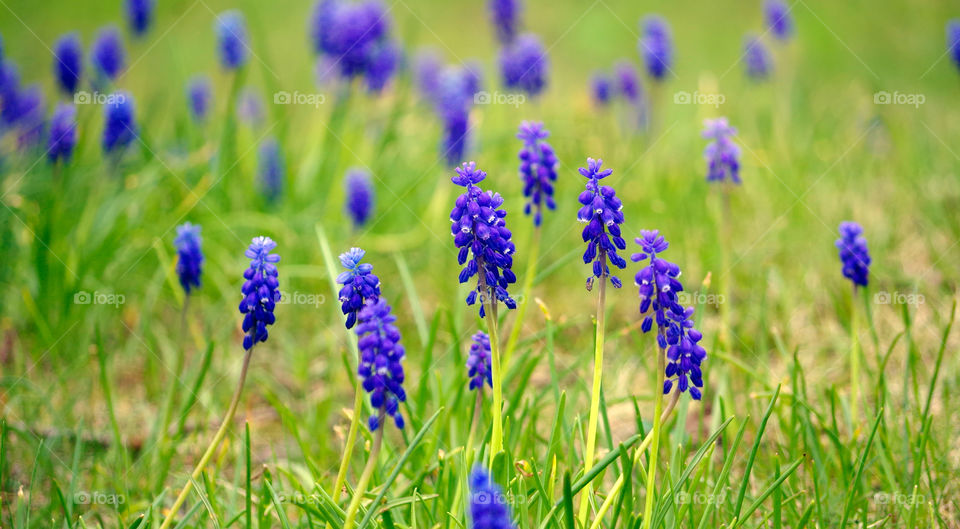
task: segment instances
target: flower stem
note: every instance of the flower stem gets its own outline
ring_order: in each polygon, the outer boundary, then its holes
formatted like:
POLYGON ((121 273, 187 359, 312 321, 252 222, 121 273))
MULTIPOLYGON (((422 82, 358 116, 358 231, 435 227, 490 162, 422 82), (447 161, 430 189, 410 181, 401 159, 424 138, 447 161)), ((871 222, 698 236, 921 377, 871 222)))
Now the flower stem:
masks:
POLYGON ((859 411, 859 378, 860 362, 859 339, 859 325, 858 292, 856 286, 854 286, 852 301, 851 318, 851 340, 850 359, 851 381, 851 415, 853 426, 854 436, 856 436, 858 431, 859 411))
POLYGON ((485 318, 487 321, 491 350, 492 391, 493 395, 492 412, 493 419, 491 442, 490 465, 492 469, 494 457, 503 449, 502 414, 502 372, 499 351, 499 340, 497 328, 497 303, 492 297, 492 288, 487 288, 489 299, 490 310, 486 312, 485 318))
POLYGON ((530 299, 537 266, 540 246, 541 232, 540 227, 535 227, 532 239, 529 255, 529 259, 525 273, 524 281, 516 317, 504 351, 503 363, 506 367, 508 365, 517 344, 524 320, 529 299, 530 299))
POLYGON ((722 273, 720 279, 721 298, 720 309, 721 322, 719 340, 722 350, 730 353, 730 307, 729 309, 731 276, 730 263, 730 249, 731 217, 730 188, 728 183, 722 183, 722 192, 721 221, 720 226, 721 232, 719 240, 721 241, 721 265, 722 273))
MULTIPOLYGON (((603 361, 605 314, 605 298, 607 277, 600 277, 596 320, 596 335, 591 399, 584 462, 585 471, 589 470, 594 462, 598 421, 603 361)), ((580 501, 579 519, 581 526, 586 526, 586 520, 590 498, 592 494, 592 483, 587 483, 580 501)), ((606 268, 606 254, 601 252, 600 260, 602 268, 606 268)))
POLYGON ((238 408, 254 347, 250 347, 245 354, 238 383, 226 414, 220 426, 213 439, 193 471, 190 479, 185 484, 170 510, 168 515, 163 522, 159 529, 167 529, 171 524, 178 511, 192 488, 193 483, 199 479, 209 461, 224 438, 238 408))
POLYGON ((359 420, 363 406, 363 396, 364 392, 359 379, 356 385, 352 417, 348 432, 343 455, 333 490, 331 496, 335 502, 339 499, 344 485, 358 430, 359 420))
POLYGON ((344 524, 344 529, 353 529, 355 522, 355 518, 362 498, 365 493, 376 466, 380 450, 382 445, 383 433, 386 426, 384 423, 385 412, 381 409, 379 420, 379 426, 374 436, 374 440, 367 463, 362 473, 356 488, 354 490, 354 495, 348 507, 344 524))
MULTIPOLYGON (((645 502, 642 529, 650 529, 653 506, 654 492, 661 424, 661 418, 663 402, 663 389, 665 374, 665 351, 658 347, 657 378, 654 419, 653 429, 651 433, 652 439, 650 457, 648 468, 645 493, 645 502)), ((679 395, 679 390, 675 393, 679 395)))
POLYGON ((477 391, 477 396, 474 409, 474 415, 472 421, 465 448, 465 455, 464 453, 467 471, 471 468, 473 460, 473 446, 474 440, 482 415, 482 405, 483 387, 481 386, 477 391))

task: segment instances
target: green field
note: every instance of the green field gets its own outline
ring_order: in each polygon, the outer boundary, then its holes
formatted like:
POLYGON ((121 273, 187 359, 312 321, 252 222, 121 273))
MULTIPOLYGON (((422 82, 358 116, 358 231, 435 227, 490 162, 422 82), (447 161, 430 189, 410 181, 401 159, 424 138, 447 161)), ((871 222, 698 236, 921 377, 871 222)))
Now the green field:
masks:
MULTIPOLYGON (((405 429, 389 426, 356 520, 365 528, 471 529, 468 458, 491 467, 518 528, 960 528, 960 359, 954 319, 960 263, 960 72, 947 51, 943 26, 960 11, 948 2, 787 0, 797 28, 789 42, 770 42, 774 71, 760 83, 745 76, 741 41, 747 32, 765 33, 761 2, 524 1, 523 27, 540 35, 550 59, 547 91, 518 104, 473 105, 467 156, 489 174, 481 186, 501 193, 516 248, 512 292, 526 312, 499 309, 505 449, 491 461, 492 403, 486 394, 473 438, 474 400, 465 367, 472 334, 489 326, 465 300, 448 214, 461 189, 440 154, 441 125, 404 67, 380 96, 350 84, 317 83, 307 31, 313 5, 290 1, 160 0, 152 26, 141 40, 124 33, 128 67, 115 84, 135 98, 139 135, 120 160, 101 154, 102 108, 78 104, 78 147, 70 164, 49 164, 43 150, 19 150, 14 131, 0 131, 0 528, 158 527, 170 515, 173 527, 342 527, 373 442, 365 408, 345 465, 357 380, 356 335, 345 329, 334 279, 342 270, 335 257, 353 246, 363 248, 392 306, 406 349, 405 429), (671 243, 664 257, 678 264, 707 352, 702 401, 683 396, 644 452, 634 453, 653 427, 659 351, 653 334, 642 334, 634 262, 618 274, 625 286, 606 290, 605 342, 596 461, 585 466, 594 360, 597 289, 588 292, 577 211, 587 157, 602 158, 623 206, 628 257, 641 230, 658 229, 671 243), (199 479, 189 478, 228 409, 243 363, 240 294, 249 240, 262 234, 276 240, 282 294, 268 341, 255 347, 237 414, 199 479), (590 101, 589 76, 625 58, 642 70, 639 20, 654 12, 671 23, 676 61, 663 83, 642 76, 651 120, 637 131, 622 100, 601 108, 590 101), (538 256, 531 266, 534 232, 517 169, 521 120, 543 121, 559 161, 555 211, 544 211, 538 256), (738 129, 743 185, 726 187, 705 181, 703 120, 721 115, 738 129), (214 20, 226 8, 244 12, 250 35, 250 62, 235 75, 218 64, 214 20), (837 256, 838 225, 848 219, 862 224, 872 257, 869 286, 854 293, 837 256), (203 283, 186 304, 176 273, 175 228, 186 221, 203 226, 203 283), (371 172, 377 197, 370 222, 355 229, 344 213, 344 173, 355 166, 371 172), (272 136, 281 144, 287 168, 280 198, 270 202, 259 193, 257 147, 272 136), (188 115, 185 85, 197 72, 209 74, 215 90, 211 118, 200 127, 188 115), (262 96, 265 116, 255 125, 234 120, 231 98, 246 88, 262 96), (323 100, 317 106, 273 104, 282 92, 323 100), (187 482, 193 489, 177 512, 170 508, 187 482), (340 469, 346 468, 345 492, 334 491, 340 469), (646 485, 650 464, 657 466, 654 490, 646 485), (515 351, 502 350, 516 327, 515 351)), ((86 51, 101 25, 125 26, 120 1, 0 0, 3 57, 18 64, 24 84, 40 83, 48 110, 57 101, 51 50, 58 35, 78 30, 86 51)), ((394 36, 410 57, 421 47, 434 47, 448 63, 480 60, 484 90, 502 95, 494 34, 484 1, 386 0, 394 36)))

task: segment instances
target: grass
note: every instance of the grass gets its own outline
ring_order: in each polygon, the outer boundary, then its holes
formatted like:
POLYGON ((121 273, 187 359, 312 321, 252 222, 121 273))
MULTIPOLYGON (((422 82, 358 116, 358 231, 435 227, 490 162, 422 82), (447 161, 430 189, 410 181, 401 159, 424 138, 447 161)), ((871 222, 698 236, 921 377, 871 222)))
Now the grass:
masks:
MULTIPOLYGON (((759 8, 735 3, 654 5, 616 0, 551 4, 529 0, 525 21, 551 48, 551 85, 544 97, 518 106, 475 106, 472 157, 490 175, 484 184, 504 195, 516 246, 517 295, 528 308, 518 328, 518 311, 498 310, 503 365, 503 452, 491 461, 492 413, 486 396, 472 445, 503 489, 519 528, 638 529, 649 497, 652 527, 956 527, 960 522, 956 445, 960 363, 954 321, 960 259, 955 104, 958 72, 943 53, 943 25, 954 13, 942 4, 792 2, 798 33, 790 44, 774 47, 775 73, 767 83, 748 82, 738 61, 743 33, 760 28, 759 8), (647 228, 659 228, 671 242, 669 258, 681 266, 708 353, 702 402, 683 397, 658 430, 658 457, 650 458, 658 375, 654 339, 640 333, 632 266, 622 274, 624 289, 608 289, 595 461, 585 469, 597 293, 585 291, 576 197, 585 182, 576 172, 587 156, 602 157, 625 208, 627 240, 647 228), (595 110, 588 99, 586 76, 624 56, 636 62, 636 20, 654 10, 670 20, 678 47, 675 77, 649 89, 653 118, 650 131, 637 133, 625 124, 623 107, 595 110), (520 119, 544 120, 560 162, 556 211, 546 212, 539 235, 524 216, 514 134, 520 119), (702 118, 729 116, 743 148, 743 185, 730 190, 728 219, 722 193, 704 183, 702 118), (855 296, 842 276, 833 243, 840 220, 864 224, 873 259, 869 289, 855 296), (920 106, 873 104, 879 91, 924 95, 920 106), (721 106, 674 104, 679 91, 725 96, 721 106), (851 402, 851 354, 858 366, 857 403, 851 402), (538 259, 528 262, 536 236, 538 259)), ((99 154, 100 108, 79 106, 80 142, 74 162, 55 171, 36 154, 15 152, 7 135, 0 143, 0 251, 0 527, 159 527, 184 484, 193 488, 171 527, 342 527, 374 439, 364 423, 372 410, 355 408, 355 346, 336 303, 334 255, 352 246, 363 246, 395 311, 407 351, 405 430, 388 429, 355 518, 357 529, 469 528, 466 459, 475 403, 464 368, 471 335, 487 326, 465 303, 447 216, 456 192, 438 155, 439 127, 403 75, 382 98, 315 87, 304 29, 308 4, 177 0, 160 5, 157 22, 145 40, 129 43, 129 69, 119 84, 135 96, 142 135, 119 164, 112 165, 99 154), (279 304, 269 340, 255 349, 238 409, 202 474, 189 478, 226 412, 243 364, 238 304, 246 244, 261 233, 279 241, 281 289, 291 302, 279 304), (238 84, 255 87, 267 100, 265 121, 256 128, 224 118, 234 81, 214 68, 212 15, 230 6, 246 12, 255 56, 238 84), (182 321, 184 298, 175 276, 174 227, 187 220, 204 226, 204 280, 182 321), (378 201, 371 225, 355 231, 342 217, 343 172, 354 165, 373 172, 378 201), (256 146, 269 135, 280 139, 289 169, 282 199, 269 204, 255 193, 256 146), (217 94, 216 116, 201 129, 189 122, 182 92, 187 78, 210 71, 217 94), (320 108, 269 104, 279 90, 326 94, 320 108), (235 127, 234 164, 212 157, 235 127)), ((6 54, 52 95, 47 48, 59 34, 77 28, 88 46, 96 27, 120 17, 116 2, 9 2, 0 23, 6 54)), ((478 56, 487 65, 485 87, 497 90, 494 47, 481 3, 405 0, 390 5, 396 32, 407 46, 433 45, 452 61, 478 56)))

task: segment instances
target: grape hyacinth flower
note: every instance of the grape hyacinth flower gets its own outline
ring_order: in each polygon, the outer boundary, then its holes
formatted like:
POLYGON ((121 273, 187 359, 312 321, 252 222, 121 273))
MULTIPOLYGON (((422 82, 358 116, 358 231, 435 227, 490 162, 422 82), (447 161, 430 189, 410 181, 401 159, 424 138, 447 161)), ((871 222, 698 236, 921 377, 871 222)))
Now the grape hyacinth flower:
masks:
POLYGON ((102 139, 102 148, 105 153, 111 153, 120 151, 130 145, 137 136, 138 132, 138 127, 136 122, 134 102, 132 96, 126 92, 116 92, 110 96, 111 102, 105 105, 105 122, 102 139))
POLYGON ((620 225, 625 221, 622 211, 622 203, 611 186, 602 186, 599 181, 613 173, 611 169, 601 170, 602 159, 587 158, 587 167, 579 169, 580 174, 587 178, 586 189, 579 195, 579 202, 583 205, 578 212, 578 221, 586 224, 582 233, 582 239, 588 246, 583 256, 584 263, 592 263, 593 275, 587 279, 587 290, 591 289, 595 278, 605 281, 607 277, 615 288, 619 288, 623 285, 618 277, 611 275, 608 263, 623 270, 626 266, 626 262, 616 251, 626 249, 626 243, 621 234, 620 225))
POLYGON ((65 163, 70 162, 77 140, 77 131, 76 110, 73 105, 66 103, 59 103, 55 109, 51 121, 47 152, 49 162, 54 164, 61 160, 65 163))
POLYGON ((245 19, 242 13, 237 10, 228 10, 217 15, 216 30, 220 62, 224 69, 231 70, 237 70, 246 64, 249 54, 248 37, 245 19))
POLYGON ((644 22, 643 36, 639 42, 639 51, 644 58, 649 75, 656 80, 662 80, 673 64, 673 53, 670 30, 666 20, 659 16, 653 15, 647 17, 644 22))
POLYGON ((187 88, 187 94, 188 106, 191 117, 196 123, 201 123, 205 122, 208 116, 213 96, 212 93, 212 86, 210 80, 207 76, 199 75, 192 78, 189 82, 187 88))
POLYGON ((612 97, 613 89, 613 83, 609 75, 603 72, 596 72, 591 79, 591 91, 592 99, 597 106, 604 106, 609 104, 612 97))
POLYGON ((512 43, 501 50, 499 60, 505 88, 519 90, 530 96, 535 96, 541 93, 546 86, 549 66, 547 52, 539 38, 535 35, 529 33, 517 37, 512 43))
POLYGON ((390 20, 386 8, 377 0, 370 0, 354 3, 337 0, 319 0, 315 7, 310 26, 310 35, 315 52, 329 59, 328 63, 331 68, 336 68, 342 78, 349 79, 360 76, 366 77, 368 85, 372 91, 378 91, 394 73, 400 57, 399 48, 390 38, 390 20))
POLYGON ((960 67, 960 19, 953 19, 948 22, 946 27, 947 43, 947 49, 951 58, 958 67, 960 67))
POLYGON ((283 154, 278 141, 271 136, 262 142, 258 150, 258 174, 261 191, 264 197, 271 202, 277 200, 282 193, 286 170, 283 154))
POLYGON ((470 379, 469 390, 482 390, 484 383, 492 387, 491 348, 488 334, 478 330, 473 336, 468 358, 466 365, 468 369, 468 376, 470 379))
POLYGON ((5 126, 11 126, 15 124, 17 120, 19 111, 19 93, 21 88, 19 71, 16 65, 10 61, 4 61, 0 63, 0 104, 0 123, 5 126))
POLYGON ((402 385, 404 380, 404 372, 402 362, 405 352, 400 342, 402 336, 394 324, 396 319, 386 301, 382 298, 370 299, 359 312, 356 330, 360 355, 358 373, 362 380, 363 389, 370 394, 371 406, 378 412, 370 416, 368 425, 371 431, 376 431, 380 426, 380 414, 392 416, 396 427, 400 429, 404 428, 404 421, 399 409, 399 403, 406 401, 406 395, 402 385))
POLYGON ((69 33, 59 38, 54 46, 54 72, 60 88, 66 95, 73 95, 79 85, 83 68, 83 52, 79 36, 75 33, 69 33))
POLYGON ((174 241, 178 256, 176 270, 179 281, 186 294, 189 295, 193 289, 200 287, 200 280, 204 258, 201 247, 202 243, 201 226, 187 222, 177 227, 177 235, 174 241))
POLYGON ((871 259, 863 232, 863 228, 858 223, 850 221, 840 223, 839 230, 841 238, 835 241, 835 245, 839 251, 839 256, 842 263, 842 274, 853 283, 854 288, 867 286, 871 259))
POLYGON ((519 0, 489 0, 488 7, 493 25, 496 31, 496 37, 501 44, 506 45, 512 43, 516 36, 519 23, 519 19, 521 8, 519 0))
POLYGON ((745 38, 744 45, 744 62, 747 75, 752 78, 758 80, 767 78, 772 67, 770 54, 765 45, 756 35, 749 35, 745 38))
POLYGON ((342 286, 338 294, 342 307, 342 311, 347 317, 345 325, 347 329, 352 328, 357 320, 359 312, 368 300, 377 300, 380 296, 380 280, 372 271, 374 267, 370 264, 361 262, 366 252, 359 248, 353 248, 339 256, 340 262, 347 270, 339 274, 336 282, 342 286))
POLYGON ((649 261, 634 277, 641 298, 640 313, 645 315, 640 328, 645 333, 651 331, 655 322, 657 327, 657 342, 660 349, 666 351, 668 362, 666 366, 663 394, 669 394, 675 382, 680 393, 688 392, 693 399, 700 400, 702 396, 701 389, 703 385, 701 363, 706 357, 706 351, 699 343, 703 335, 693 327, 693 308, 684 308, 679 302, 679 292, 683 292, 683 286, 679 280, 680 267, 657 256, 667 250, 669 244, 658 230, 641 230, 641 237, 634 240, 642 250, 630 256, 633 262, 649 261))
POLYGON ((423 98, 427 101, 431 102, 435 100, 439 91, 440 78, 443 70, 442 60, 439 53, 434 48, 425 48, 417 51, 414 55, 412 62, 412 69, 415 85, 423 98))
POLYGON ((473 471, 470 477, 470 512, 473 529, 515 529, 516 527, 511 520, 510 511, 501 488, 495 483, 490 475, 483 467, 478 465, 473 471))
POLYGON ((23 149, 36 147, 42 141, 45 125, 45 114, 42 90, 39 85, 35 84, 25 88, 17 96, 15 102, 18 107, 16 111, 16 122, 18 129, 18 146, 23 149))
POLYGON ((97 81, 114 81, 125 66, 125 53, 121 36, 116 27, 108 26, 99 31, 92 46, 91 55, 91 60, 98 77, 97 81))
POLYGON ((520 126, 517 138, 523 141, 523 148, 519 151, 520 167, 520 174, 524 182, 523 195, 530 200, 525 207, 525 214, 534 216, 534 226, 540 226, 542 221, 542 209, 544 205, 552 211, 556 206, 553 197, 554 190, 553 185, 557 178, 557 159, 553 149, 545 140, 549 136, 549 132, 543 127, 543 123, 523 121, 520 126))
POLYGON ((148 29, 153 16, 155 4, 155 0, 125 0, 125 12, 128 24, 133 35, 138 37, 144 35, 148 29))
POLYGON ((278 245, 271 238, 263 236, 254 237, 245 255, 250 261, 250 265, 243 275, 246 280, 241 288, 244 297, 239 306, 240 313, 244 314, 242 329, 245 334, 243 344, 244 350, 249 350, 259 342, 265 342, 268 337, 267 326, 275 323, 274 308, 280 297, 277 264, 280 260, 280 255, 271 252, 278 245))
POLYGON ((614 67, 614 74, 616 82, 617 93, 622 96, 628 102, 634 105, 639 104, 642 96, 642 90, 639 75, 631 62, 625 60, 621 60, 616 63, 614 67))
POLYGON ((477 169, 475 162, 466 162, 456 169, 457 176, 452 178, 452 183, 466 188, 465 192, 458 197, 450 215, 455 244, 459 248, 458 263, 464 266, 459 276, 459 283, 467 283, 473 276, 478 275, 478 285, 466 297, 467 306, 475 304, 479 293, 481 302, 479 310, 480 317, 486 317, 485 304, 499 300, 511 309, 516 308, 516 304, 507 291, 508 286, 516 281, 516 277, 511 269, 515 247, 511 240, 511 233, 506 227, 506 210, 500 208, 504 201, 500 194, 482 190, 477 184, 486 178, 486 172, 477 169))
POLYGON ((788 5, 782 0, 767 0, 765 4, 765 13, 766 23, 769 30, 778 40, 787 40, 793 34, 793 20, 788 5))
POLYGON ((346 190, 346 213, 350 217, 355 228, 363 227, 369 219, 373 209, 374 197, 374 190, 370 175, 367 171, 357 168, 352 168, 347 171, 345 180, 346 190))
POLYGON ((442 121, 443 129, 441 151, 448 165, 455 166, 461 162, 466 153, 469 137, 469 110, 474 101, 474 95, 479 87, 479 76, 467 67, 448 66, 440 73, 433 102, 435 111, 442 121))
POLYGON ((372 93, 380 93, 387 85, 399 67, 401 59, 402 53, 398 45, 390 41, 384 41, 383 43, 373 48, 370 53, 369 62, 365 75, 365 79, 368 90, 372 93))
POLYGON ((735 128, 729 125, 727 118, 721 118, 705 120, 705 128, 702 134, 704 138, 714 140, 705 147, 704 156, 708 164, 707 181, 712 182, 724 182, 728 178, 735 184, 741 184, 739 174, 740 164, 739 160, 740 148, 731 139, 737 132, 735 128))

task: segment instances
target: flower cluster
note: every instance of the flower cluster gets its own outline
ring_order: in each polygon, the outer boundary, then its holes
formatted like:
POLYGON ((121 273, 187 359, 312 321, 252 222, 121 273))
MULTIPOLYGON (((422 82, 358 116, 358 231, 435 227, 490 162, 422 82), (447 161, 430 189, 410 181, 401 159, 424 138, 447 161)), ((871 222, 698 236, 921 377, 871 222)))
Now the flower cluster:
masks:
POLYGON ((111 25, 99 31, 92 46, 91 55, 91 60, 98 76, 98 81, 107 80, 113 82, 125 66, 125 53, 121 36, 119 30, 111 25))
POLYGON ((79 85, 83 68, 83 51, 79 36, 75 33, 69 33, 59 38, 54 46, 54 72, 60 88, 65 94, 72 95, 77 89, 79 85))
POLYGON ((644 33, 639 42, 639 53, 644 57, 649 75, 655 79, 662 80, 671 67, 673 59, 673 51, 669 26, 665 20, 658 16, 648 16, 644 22, 644 33))
POLYGON ((244 349, 249 351, 257 342, 265 342, 268 337, 267 326, 275 323, 274 308, 280 298, 277 264, 280 260, 280 256, 270 252, 278 245, 271 238, 263 236, 254 238, 244 255, 250 259, 250 264, 243 274, 245 281, 242 287, 243 299, 240 303, 239 310, 244 316, 242 327, 245 336, 243 342, 244 349))
POLYGON ((757 80, 767 78, 772 68, 771 59, 769 52, 762 40, 758 37, 754 35, 749 35, 745 38, 744 45, 744 63, 747 75, 752 78, 757 80))
POLYGON ((316 5, 311 21, 310 34, 315 51, 322 56, 329 69, 336 68, 342 78, 349 79, 360 76, 364 76, 371 91, 379 91, 396 71, 400 57, 399 49, 391 40, 389 33, 390 23, 387 11, 378 0, 368 0, 357 3, 346 2, 339 0, 320 0, 316 5))
POLYGON ((470 478, 470 511, 473 529, 515 529, 516 526, 512 523, 509 508, 505 501, 505 497, 500 486, 495 483, 492 478, 483 467, 478 465, 473 471, 470 478))
POLYGON ((737 133, 736 129, 730 125, 726 117, 704 121, 705 128, 702 134, 704 138, 714 140, 705 147, 704 156, 708 164, 707 173, 707 181, 723 182, 729 177, 732 182, 736 184, 742 183, 739 176, 740 164, 739 160, 740 148, 732 141, 732 137, 737 133))
POLYGON ((373 209, 374 197, 374 190, 370 175, 367 171, 357 168, 352 168, 347 171, 345 179, 346 195, 346 212, 353 222, 354 227, 362 227, 369 219, 373 209))
POLYGON ((847 221, 841 223, 839 227, 841 238, 835 242, 842 264, 842 272, 844 276, 852 281, 855 288, 859 286, 865 287, 868 285, 869 267, 871 260, 866 240, 863 236, 863 228, 856 222, 847 221))
POLYGON ((610 274, 609 263, 621 269, 626 268, 626 262, 616 251, 626 249, 626 244, 621 235, 620 225, 624 222, 621 202, 612 187, 600 185, 600 180, 612 174, 612 169, 601 170, 602 159, 587 158, 587 167, 579 169, 580 174, 587 178, 586 189, 579 196, 579 202, 583 205, 578 212, 578 221, 586 224, 582 233, 582 240, 587 243, 587 249, 583 256, 584 263, 593 263, 593 275, 587 279, 588 291, 592 286, 595 277, 603 281, 607 276, 615 288, 620 288, 622 284, 619 278, 610 274))
POLYGON ((358 314, 368 300, 377 300, 380 296, 380 279, 372 273, 373 265, 361 262, 366 252, 359 248, 352 248, 347 252, 339 256, 340 262, 347 270, 338 275, 337 281, 342 287, 339 293, 343 314, 347 315, 346 328, 351 329, 357 320, 358 314))
POLYGON ((613 83, 609 75, 601 71, 597 71, 591 78, 591 93, 593 101, 599 106, 603 106, 607 104, 611 101, 613 94, 613 83))
POLYGON ((510 44, 503 47, 499 59, 501 71, 506 88, 520 90, 531 96, 536 96, 546 87, 549 64, 547 52, 539 38, 532 34, 525 34, 518 37, 510 44))
POLYGON ((401 335, 394 323, 397 319, 391 312, 391 308, 383 298, 368 300, 359 313, 359 321, 356 330, 360 355, 358 371, 364 390, 370 393, 371 405, 377 412, 369 418, 369 429, 374 432, 380 425, 379 413, 392 416, 397 427, 401 429, 405 426, 398 404, 407 400, 402 384, 405 378, 402 362, 405 352, 403 347, 400 343, 401 335))
POLYGON ((125 92, 118 92, 113 95, 114 102, 105 106, 105 122, 102 139, 102 148, 105 153, 111 153, 120 151, 130 145, 138 134, 138 128, 135 117, 135 110, 132 96, 125 92))
POLYGON ((678 278, 681 274, 680 267, 657 256, 670 246, 657 230, 642 230, 641 237, 634 240, 641 248, 641 252, 632 255, 631 260, 635 262, 650 260, 635 276, 635 283, 638 287, 641 303, 639 312, 645 316, 640 327, 644 333, 649 332, 655 320, 658 330, 657 337, 658 347, 666 349, 667 363, 663 391, 665 395, 671 391, 675 379, 680 392, 689 391, 691 397, 696 400, 701 399, 703 383, 701 365, 706 356, 706 351, 699 343, 703 335, 693 327, 693 307, 685 308, 678 302, 678 293, 684 289, 678 278))
POLYGON ((946 28, 947 51, 956 65, 960 68, 960 19, 953 19, 948 22, 946 28))
POLYGON ((60 161, 67 162, 71 159, 77 140, 77 127, 76 110, 73 105, 66 103, 59 103, 55 109, 51 121, 47 149, 48 160, 53 163, 60 161))
POLYGON ((481 294, 479 315, 485 317, 484 305, 488 300, 484 297, 491 293, 495 299, 501 301, 510 309, 516 308, 516 304, 507 291, 508 285, 516 282, 516 277, 511 269, 515 247, 511 240, 511 233, 506 227, 506 210, 499 209, 504 201, 500 194, 482 190, 477 184, 486 177, 486 172, 477 169, 475 162, 466 162, 456 169, 457 176, 452 178, 452 183, 467 188, 457 199, 450 215, 455 244, 459 248, 458 261, 460 265, 465 265, 459 276, 460 283, 465 283, 478 274, 478 286, 467 295, 466 304, 473 305, 477 300, 477 294, 481 294))
POLYGON ((557 159, 553 149, 545 140, 549 136, 549 132, 543 127, 543 123, 523 121, 520 126, 517 138, 523 141, 523 148, 519 151, 520 167, 520 174, 524 182, 523 195, 531 200, 526 204, 524 212, 528 215, 533 214, 535 226, 540 226, 542 219, 542 209, 544 205, 551 210, 555 209, 556 205, 553 198, 554 190, 553 184, 557 179, 557 159))
POLYGON ((17 112, 18 144, 20 148, 31 148, 37 146, 43 136, 45 121, 45 112, 42 89, 38 85, 31 85, 22 91, 18 96, 16 102, 19 108, 17 112))
POLYGON ((187 88, 187 93, 188 105, 191 117, 195 122, 200 123, 204 122, 207 118, 213 97, 212 92, 212 86, 209 78, 200 74, 191 79, 187 88))
POLYGON ((779 39, 784 40, 790 37, 793 32, 793 20, 790 13, 790 9, 784 0, 767 0, 764 11, 767 25, 772 34, 779 39))
POLYGON ((286 165, 280 145, 276 138, 270 137, 262 142, 258 150, 258 175, 262 194, 270 202, 276 201, 282 192, 286 171, 286 165))
POLYGON ((479 331, 473 335, 468 358, 466 365, 468 369, 468 377, 470 378, 469 389, 472 390, 476 389, 481 390, 485 382, 492 387, 491 346, 489 337, 485 332, 479 331))
POLYGON ((180 283, 186 294, 190 294, 193 289, 200 287, 200 280, 204 258, 201 247, 202 243, 201 226, 187 222, 177 227, 177 235, 174 241, 178 257, 176 270, 180 283))
POLYGON ((249 54, 248 37, 245 19, 242 13, 236 10, 228 10, 217 15, 215 24, 220 62, 225 70, 235 70, 245 65, 248 59, 249 54))
POLYGON ((489 9, 492 21, 496 31, 497 38, 501 44, 508 44, 512 42, 516 36, 519 23, 519 16, 521 8, 519 0, 489 0, 489 9))
POLYGON ((155 5, 155 0, 125 0, 125 10, 128 24, 132 33, 137 36, 143 36, 149 27, 152 18, 155 5))

